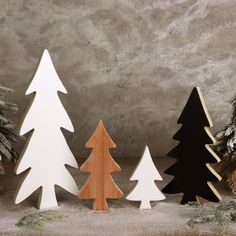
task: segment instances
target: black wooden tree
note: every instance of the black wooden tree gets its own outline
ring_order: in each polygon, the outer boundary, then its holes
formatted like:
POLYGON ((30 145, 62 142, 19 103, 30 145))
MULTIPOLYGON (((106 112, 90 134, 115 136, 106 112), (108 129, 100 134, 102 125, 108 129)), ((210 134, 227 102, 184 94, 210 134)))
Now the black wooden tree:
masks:
POLYGON ((174 178, 163 190, 164 193, 174 194, 179 193, 183 193, 183 197, 180 204, 185 204, 191 201, 199 201, 200 197, 209 201, 217 202, 221 200, 221 197, 210 181, 219 181, 221 178, 208 163, 216 163, 220 161, 219 158, 208 145, 215 143, 215 139, 211 134, 208 128, 213 126, 212 122, 206 107, 203 97, 199 88, 195 87, 192 92, 184 109, 177 123, 182 125, 179 131, 174 135, 173 139, 178 140, 180 143, 172 150, 167 155, 178 160, 169 168, 165 172, 166 174, 175 176, 174 178))

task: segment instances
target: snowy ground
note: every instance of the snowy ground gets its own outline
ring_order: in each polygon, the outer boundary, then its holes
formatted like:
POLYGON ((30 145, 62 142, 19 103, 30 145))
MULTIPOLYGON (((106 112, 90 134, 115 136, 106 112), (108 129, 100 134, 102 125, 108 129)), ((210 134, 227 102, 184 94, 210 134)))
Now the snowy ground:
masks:
MULTIPOLYGON (((124 199, 115 201, 109 201, 110 210, 107 212, 95 212, 91 210, 92 201, 82 201, 58 188, 57 195, 60 206, 57 210, 64 213, 65 219, 60 222, 46 225, 42 230, 35 230, 17 227, 16 224, 23 216, 40 211, 35 208, 37 200, 38 192, 19 205, 14 205, 13 200, 16 187, 20 179, 11 172, 4 182, 5 186, 5 194, 0 195, 0 235, 122 235, 133 235, 137 236, 154 235, 179 235, 183 236, 192 235, 236 235, 236 229, 235 225, 230 225, 229 229, 223 234, 216 226, 212 225, 199 226, 192 228, 188 227, 186 223, 195 213, 193 209, 188 208, 179 204, 181 195, 168 195, 165 201, 152 203, 153 208, 150 210, 139 210, 137 202, 130 202, 124 199)), ((123 171, 113 174, 115 180, 122 190, 126 194, 136 185, 128 180, 138 160, 125 160, 119 162, 123 171)), ((160 171, 164 178, 164 181, 157 183, 160 189, 172 178, 165 175, 161 172, 172 162, 167 158, 160 158, 156 163, 160 171)), ((80 188, 88 176, 76 170, 71 170, 80 188)), ((217 185, 217 188, 224 197, 225 202, 232 200, 233 196, 229 194, 228 190, 221 185, 217 185)))

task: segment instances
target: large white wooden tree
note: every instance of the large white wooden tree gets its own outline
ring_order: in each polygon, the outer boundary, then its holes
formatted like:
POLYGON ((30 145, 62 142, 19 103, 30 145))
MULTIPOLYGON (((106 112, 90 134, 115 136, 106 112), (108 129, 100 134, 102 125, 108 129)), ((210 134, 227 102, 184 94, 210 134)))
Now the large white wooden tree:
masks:
POLYGON ((23 135, 33 130, 31 137, 16 166, 16 174, 28 170, 24 179, 18 189, 15 199, 16 204, 21 202, 39 188, 41 188, 41 192, 38 203, 38 207, 41 209, 56 207, 58 205, 55 193, 55 184, 63 188, 72 194, 77 195, 79 191, 77 186, 73 178, 67 170, 66 165, 78 168, 77 163, 62 133, 61 128, 67 129, 69 131, 73 132, 74 130, 73 126, 58 96, 57 92, 59 91, 66 94, 67 92, 59 78, 54 67, 48 51, 44 50, 41 60, 35 75, 29 87, 26 92, 26 95, 33 93, 35 94, 33 102, 25 118, 20 131, 20 135, 23 135))
POLYGON ((151 209, 150 201, 159 201, 165 199, 165 197, 163 193, 158 189, 154 181, 155 180, 162 180, 162 178, 156 168, 152 160, 148 147, 146 146, 142 157, 137 166, 135 171, 130 179, 131 181, 138 180, 138 182, 134 189, 130 192, 126 198, 127 199, 133 201, 141 201, 140 209, 151 209))

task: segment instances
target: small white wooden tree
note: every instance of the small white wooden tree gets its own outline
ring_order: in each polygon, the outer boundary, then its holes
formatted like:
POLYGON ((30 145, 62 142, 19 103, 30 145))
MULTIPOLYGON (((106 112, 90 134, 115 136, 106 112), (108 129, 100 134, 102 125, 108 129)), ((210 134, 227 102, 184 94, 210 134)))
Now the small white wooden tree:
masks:
POLYGON ((77 186, 73 178, 68 171, 65 165, 68 165, 78 169, 77 163, 69 148, 61 130, 62 127, 72 132, 75 130, 58 96, 57 92, 67 93, 57 74, 52 62, 48 51, 44 50, 41 60, 35 75, 29 87, 26 92, 26 95, 33 93, 35 94, 33 102, 25 118, 20 131, 20 135, 23 135, 33 130, 31 137, 16 166, 16 175, 28 169, 28 171, 23 181, 19 187, 15 199, 15 204, 19 203, 25 199, 41 186, 41 194, 38 203, 38 208, 43 209, 50 208, 58 206, 58 205, 55 193, 55 185, 58 185, 71 193, 77 195, 79 191, 77 186))
POLYGON ((150 201, 159 201, 165 199, 165 197, 162 192, 158 189, 154 181, 155 180, 162 180, 162 178, 156 168, 152 160, 148 147, 146 146, 142 157, 137 166, 135 171, 130 179, 131 181, 138 180, 138 182, 134 189, 130 192, 126 198, 127 199, 133 201, 141 201, 140 209, 151 209, 150 201))

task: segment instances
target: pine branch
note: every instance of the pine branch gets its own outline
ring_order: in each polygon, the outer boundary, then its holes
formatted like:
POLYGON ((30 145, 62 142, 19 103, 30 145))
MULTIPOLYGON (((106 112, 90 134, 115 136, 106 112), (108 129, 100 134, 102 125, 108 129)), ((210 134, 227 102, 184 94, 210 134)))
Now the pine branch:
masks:
POLYGON ((20 136, 16 131, 15 129, 11 128, 10 128, 3 126, 4 127, 0 127, 0 133, 2 133, 7 137, 11 136, 12 138, 12 136, 16 138, 20 138, 20 136))
POLYGON ((19 138, 23 140, 26 138, 22 136, 16 137, 14 136, 9 134, 8 136, 7 134, 7 139, 12 142, 15 143, 17 143, 19 138))
POLYGON ((13 123, 9 123, 11 122, 7 123, 3 124, 5 125, 0 126, 0 127, 4 127, 6 129, 15 129, 16 127, 17 126, 13 123))
POLYGON ((9 150, 1 143, 0 144, 0 152, 4 158, 5 157, 7 160, 11 161, 13 159, 11 154, 9 150))
POLYGON ((5 136, 1 133, 0 134, 0 141, 2 144, 3 146, 4 144, 4 148, 5 147, 10 151, 12 148, 10 143, 5 136))
POLYGON ((16 150, 15 152, 15 149, 12 148, 11 152, 12 158, 12 159, 15 163, 18 158, 19 156, 19 154, 16 150))
MULTIPOLYGON (((17 142, 19 136, 15 129, 16 127, 15 123, 8 119, 9 118, 4 115, 5 110, 6 112, 8 111, 14 113, 18 111, 17 105, 16 104, 7 102, 0 100, 0 156, 2 161, 4 161, 4 158, 10 161, 12 160, 16 160, 18 155, 12 146, 11 142, 17 142)), ((15 92, 12 89, 0 86, 0 97, 2 97, 6 94, 7 94, 15 92)))
POLYGON ((214 223, 220 227, 219 229, 223 229, 224 230, 228 227, 230 223, 235 223, 236 221, 236 202, 232 201, 231 202, 224 204, 222 204, 216 207, 214 204, 205 204, 201 205, 201 204, 188 203, 187 206, 192 207, 197 211, 197 215, 188 221, 187 224, 191 227, 196 224, 214 223))
POLYGON ((11 93, 16 92, 14 90, 9 88, 0 86, 0 95, 6 94, 7 93, 11 93))
POLYGON ((236 160, 236 95, 230 102, 232 107, 232 111, 226 124, 224 128, 218 132, 217 132, 215 136, 217 140, 216 149, 220 154, 225 156, 234 160, 236 160))
POLYGON ((0 115, 0 125, 3 124, 7 124, 9 121, 7 117, 4 117, 4 115, 0 115))
POLYGON ((64 216, 61 212, 53 211, 43 211, 45 212, 40 212, 33 214, 28 215, 23 217, 16 225, 19 227, 27 227, 35 229, 41 229, 46 225, 44 224, 57 222, 63 220, 64 216))
POLYGON ((15 104, 2 101, 0 101, 0 110, 8 111, 13 112, 13 113, 18 111, 17 105, 15 104))

